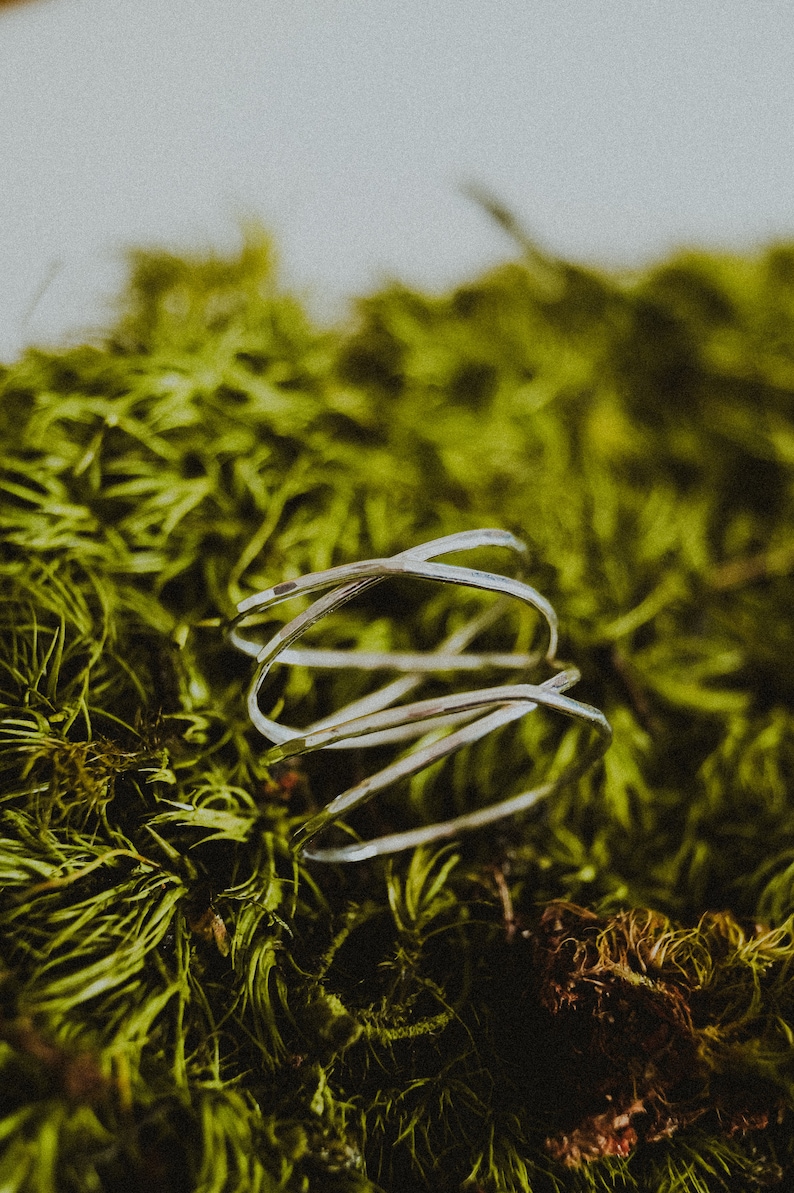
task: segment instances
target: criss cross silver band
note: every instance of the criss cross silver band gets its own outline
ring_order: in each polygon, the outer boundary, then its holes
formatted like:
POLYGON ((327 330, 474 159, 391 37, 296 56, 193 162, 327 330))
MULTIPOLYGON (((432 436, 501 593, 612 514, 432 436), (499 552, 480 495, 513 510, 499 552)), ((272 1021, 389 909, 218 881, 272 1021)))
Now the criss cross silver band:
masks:
POLYGON ((337 797, 296 831, 294 842, 304 858, 332 863, 358 861, 453 837, 525 810, 579 775, 604 753, 611 739, 611 727, 601 711, 563 695, 581 677, 575 668, 560 670, 542 683, 504 685, 393 706, 423 683, 429 673, 481 670, 498 667, 526 672, 544 660, 554 666, 558 636, 556 613, 546 599, 524 582, 491 572, 430 561, 446 553, 490 546, 505 547, 524 557, 527 546, 506 530, 485 529, 448 535, 390 557, 343 565, 277 584, 242 601, 228 631, 231 644, 258 661, 248 700, 248 711, 255 728, 275 746, 263 758, 266 765, 316 750, 366 747, 430 736, 429 740, 337 797), (541 706, 555 710, 594 729, 590 746, 555 780, 470 813, 416 829, 332 848, 317 848, 311 844, 319 834, 388 785, 413 774, 541 706), (434 652, 324 650, 294 647, 296 640, 319 621, 371 587, 394 576, 407 576, 501 593, 501 599, 446 638, 434 652), (352 667, 365 670, 397 670, 405 674, 302 730, 284 726, 261 713, 258 696, 271 669, 276 663, 322 668, 352 667), (472 653, 465 648, 504 613, 511 597, 537 610, 545 624, 548 638, 545 651, 472 653), (242 635, 240 627, 288 599, 329 590, 287 623, 264 645, 242 635))

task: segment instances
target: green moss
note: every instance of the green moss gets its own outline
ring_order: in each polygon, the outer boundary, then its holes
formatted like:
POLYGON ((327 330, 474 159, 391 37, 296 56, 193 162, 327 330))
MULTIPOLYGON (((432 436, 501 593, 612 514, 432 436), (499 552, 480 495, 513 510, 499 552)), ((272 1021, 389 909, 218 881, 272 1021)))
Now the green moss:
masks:
MULTIPOLYGON (((0 1186, 10 1193, 172 1191, 547 1191, 620 1188, 695 1193, 792 1179, 794 779, 794 247, 780 244, 753 258, 687 253, 637 276, 613 278, 535 253, 438 298, 396 287, 362 300, 349 328, 321 332, 276 284, 268 243, 253 233, 235 260, 136 255, 124 312, 104 345, 27 354, 0 372, 0 1067, 0 1186), (608 714, 616 736, 603 764, 526 818, 443 850, 341 869, 299 864, 289 834, 346 781, 346 762, 267 770, 244 708, 251 662, 227 647, 222 628, 242 596, 281 580, 475 526, 505 526, 530 544, 530 579, 558 608, 566 657, 582 669, 581 696, 608 714), (570 932, 554 981, 582 999, 576 1030, 540 980, 549 914, 570 900, 601 916, 570 932), (675 1030, 695 1085, 678 1083, 669 1036, 650 1031, 653 1015, 675 1030), (637 1047, 619 1056, 614 1033, 637 1047)), ((367 834, 411 826, 509 795, 577 750, 578 730, 533 717, 368 806, 367 834)), ((339 611, 324 630, 326 643, 389 649, 436 642, 478 598, 402 585, 339 611)), ((268 690, 292 723, 304 723, 359 695, 360 675, 315 676, 298 667, 268 690)))

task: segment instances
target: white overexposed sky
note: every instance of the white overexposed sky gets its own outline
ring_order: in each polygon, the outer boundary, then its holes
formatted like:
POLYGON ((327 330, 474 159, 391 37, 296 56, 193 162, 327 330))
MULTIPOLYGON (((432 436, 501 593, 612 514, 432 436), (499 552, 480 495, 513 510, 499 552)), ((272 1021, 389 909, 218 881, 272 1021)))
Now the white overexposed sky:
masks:
POLYGON ((741 250, 794 235, 794 5, 788 0, 67 0, 39 0, 0 11, 0 359, 11 359, 25 343, 71 341, 107 323, 123 276, 124 247, 157 244, 171 249, 234 248, 241 220, 255 216, 275 233, 284 277, 322 318, 341 317, 347 298, 394 278, 434 290, 464 280, 516 251, 504 235, 463 192, 470 183, 494 193, 550 251, 588 262, 634 267, 687 243, 741 250))

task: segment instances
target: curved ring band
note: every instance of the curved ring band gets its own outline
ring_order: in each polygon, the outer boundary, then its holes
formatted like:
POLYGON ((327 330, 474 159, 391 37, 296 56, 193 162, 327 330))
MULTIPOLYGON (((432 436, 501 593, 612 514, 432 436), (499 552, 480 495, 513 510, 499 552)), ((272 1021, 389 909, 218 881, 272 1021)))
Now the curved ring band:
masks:
POLYGON ((249 716, 260 733, 275 745, 264 758, 266 764, 320 749, 346 749, 414 739, 435 731, 444 731, 337 797, 296 831, 294 842, 304 858, 332 863, 357 861, 452 837, 525 810, 579 775, 607 750, 612 729, 601 711, 563 695, 580 678, 577 669, 562 670, 542 683, 505 685, 392 706, 422 684, 429 672, 474 671, 496 666, 525 672, 543 660, 554 664, 558 636, 556 615, 550 603, 528 584, 491 572, 430 562, 442 554, 486 546, 501 546, 523 555, 527 546, 507 531, 486 529, 444 536, 391 557, 343 565, 275 585, 242 601, 228 631, 231 644, 258 661, 248 700, 249 716), (555 780, 470 813, 416 829, 333 848, 316 848, 311 843, 320 833, 381 790, 536 709, 541 704, 590 726, 596 734, 589 748, 555 780), (450 636, 433 652, 366 652, 295 648, 293 644, 305 631, 361 593, 391 576, 409 576, 501 593, 501 599, 450 636), (303 730, 281 725, 261 712, 258 695, 275 662, 316 667, 403 671, 404 675, 303 730), (538 611, 546 625, 548 641, 545 653, 468 653, 465 648, 504 611, 507 598, 515 598, 538 611), (240 633, 242 624, 294 596, 307 596, 329 589, 262 645, 240 633))

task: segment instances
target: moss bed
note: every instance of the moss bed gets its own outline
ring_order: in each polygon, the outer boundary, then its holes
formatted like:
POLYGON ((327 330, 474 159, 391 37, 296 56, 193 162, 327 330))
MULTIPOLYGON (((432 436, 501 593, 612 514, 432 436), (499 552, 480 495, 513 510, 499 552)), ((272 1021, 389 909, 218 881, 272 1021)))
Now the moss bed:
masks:
MULTIPOLYGON (((690 252, 628 277, 549 259, 535 250, 450 293, 431 297, 396 285, 361 300, 347 327, 322 331, 277 284, 266 238, 251 233, 236 259, 136 255, 121 317, 102 344, 27 353, 0 372, 0 1186, 2 1193, 270 1193, 528 1193, 620 1189, 675 1193, 793 1187, 794 1139, 794 245, 741 257, 690 252), (530 545, 528 578, 558 609, 563 657, 583 671, 576 695, 607 713, 615 739, 603 762, 527 815, 438 848, 338 868, 299 861, 290 834, 369 762, 334 754, 267 769, 244 705, 253 662, 228 647, 223 629, 243 596, 314 569, 396 552, 433 537, 480 526, 506 527, 530 545)), ((428 822, 503 798, 577 753, 577 726, 533 716, 372 802, 353 827, 366 837, 428 822)), ((326 645, 385 650, 427 646, 477 606, 475 596, 403 583, 381 586, 334 616, 317 636, 326 645)), ((266 697, 295 725, 315 720, 361 693, 360 674, 280 669, 266 697)), ((510 563, 483 551, 484 567, 510 563)))

